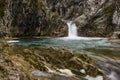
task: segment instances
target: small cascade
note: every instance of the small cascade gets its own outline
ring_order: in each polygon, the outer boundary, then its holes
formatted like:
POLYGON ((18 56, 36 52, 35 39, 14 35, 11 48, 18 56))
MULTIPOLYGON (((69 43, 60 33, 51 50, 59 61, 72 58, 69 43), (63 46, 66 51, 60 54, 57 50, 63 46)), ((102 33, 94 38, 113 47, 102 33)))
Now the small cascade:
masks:
POLYGON ((67 40, 65 39, 74 40, 97 40, 104 39, 104 40, 108 38, 95 37, 82 37, 78 36, 77 31, 77 27, 75 23, 71 21, 69 21, 67 22, 68 28, 68 35, 69 36, 60 38, 58 39, 63 39, 67 40))
POLYGON ((68 23, 67 21, 68 29, 68 37, 70 38, 74 38, 78 37, 77 34, 77 29, 76 24, 71 21, 69 21, 68 23))

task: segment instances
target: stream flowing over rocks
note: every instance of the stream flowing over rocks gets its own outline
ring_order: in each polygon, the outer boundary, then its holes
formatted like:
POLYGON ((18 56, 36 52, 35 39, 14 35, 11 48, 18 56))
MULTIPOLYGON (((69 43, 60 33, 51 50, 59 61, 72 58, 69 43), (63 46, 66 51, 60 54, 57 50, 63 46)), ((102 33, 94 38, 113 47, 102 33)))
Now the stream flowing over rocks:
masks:
POLYGON ((120 80, 120 22, 120 0, 0 0, 0 80, 120 80))
MULTIPOLYGON (((119 48, 120 46, 118 46, 118 50, 116 44, 115 46, 111 46, 107 44, 108 46, 108 50, 106 45, 106 47, 105 47, 98 45, 95 44, 93 45, 96 45, 96 48, 88 47, 79 48, 79 50, 77 50, 77 46, 75 47, 76 49, 74 50, 71 49, 66 47, 64 48, 60 47, 60 45, 59 43, 59 47, 55 47, 53 43, 51 44, 54 47, 38 46, 33 45, 31 46, 30 44, 32 44, 37 41, 35 39, 33 40, 28 39, 26 43, 25 41, 26 44, 23 43, 23 41, 23 40, 15 43, 19 45, 13 45, 9 44, 2 40, 0 40, 0 79, 3 80, 119 80, 120 76, 119 77, 120 72, 120 68, 119 70, 120 64, 120 52, 119 48), (20 47, 20 42, 24 44, 21 45, 20 47), (31 41, 35 41, 31 43, 30 43, 31 41), (29 44, 29 45, 25 45, 27 44, 29 44)), ((94 42, 100 43, 94 40, 94 42)), ((75 46, 71 46, 72 49, 75 46)), ((46 43, 49 45, 50 45, 49 43, 45 42, 46 43)), ((73 41, 74 45, 76 45, 73 41)), ((91 44, 93 44, 94 43, 91 42, 91 44)), ((71 45, 67 46, 70 47, 70 46, 71 45)))
POLYGON ((104 76, 104 74, 99 70, 97 66, 94 66, 95 62, 85 54, 74 54, 71 51, 64 48, 46 47, 29 47, 31 48, 26 47, 14 46, 9 45, 3 41, 1 41, 0 44, 0 55, 1 53, 0 60, 0 79, 3 80, 86 80, 85 77, 87 75, 95 77, 99 75, 104 76))

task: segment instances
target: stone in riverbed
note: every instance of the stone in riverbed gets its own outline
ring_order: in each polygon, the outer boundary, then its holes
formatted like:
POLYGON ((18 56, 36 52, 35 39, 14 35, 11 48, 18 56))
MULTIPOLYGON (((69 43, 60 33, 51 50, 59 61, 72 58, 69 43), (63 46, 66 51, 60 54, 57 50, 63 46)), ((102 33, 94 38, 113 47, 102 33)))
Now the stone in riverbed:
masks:
POLYGON ((120 44, 120 32, 118 30, 116 33, 115 31, 111 37, 110 37, 109 41, 112 43, 116 43, 120 44))
POLYGON ((92 77, 87 75, 85 78, 89 80, 103 80, 103 76, 92 77))
POLYGON ((51 75, 51 74, 44 72, 40 71, 36 70, 38 71, 34 71, 30 73, 34 76, 45 77, 50 77, 51 75))
POLYGON ((120 39, 120 31, 117 31, 116 33, 115 31, 111 37, 111 39, 120 39))
MULTIPOLYGON (((43 47, 29 47, 11 46, 13 47, 8 46, 4 46, 3 51, 1 51, 1 54, 0 59, 2 59, 5 61, 2 63, 0 63, 6 67, 7 67, 6 73, 8 73, 9 77, 14 78, 12 77, 18 76, 15 78, 19 78, 18 77, 22 80, 24 80, 26 77, 29 80, 31 79, 32 80, 38 79, 43 80, 80 80, 78 79, 84 80, 78 77, 77 78, 73 76, 84 76, 89 75, 93 73, 94 73, 93 76, 96 75, 100 75, 97 72, 97 67, 96 68, 93 66, 88 66, 89 64, 93 65, 95 63, 91 61, 89 63, 88 59, 89 60, 88 56, 80 56, 73 54, 74 53, 66 49, 61 48, 43 47), (83 69, 86 71, 87 71, 86 74, 81 73, 80 70, 83 69), (31 72, 35 74, 32 76, 31 76, 31 72), (51 71, 49 70, 53 70, 53 72, 51 71), (92 70, 95 69, 96 69, 96 70, 92 70), (60 75, 63 74, 65 75, 60 75), (17 72, 17 76, 16 74, 17 72), (73 73, 74 75, 72 75, 73 73), (61 70, 58 70, 59 69, 61 70), (37 70, 39 71, 36 71, 37 70), (37 72, 34 72, 35 71, 37 72), (37 76, 39 77, 36 77, 37 76)), ((6 78, 9 78, 5 76, 3 76, 6 78)), ((2 79, 4 80, 4 78, 0 78, 2 79)), ((81 55, 80 53, 79 55, 81 55)))
POLYGON ((31 74, 34 76, 39 77, 40 80, 84 80, 76 77, 63 75, 55 74, 45 72, 39 71, 33 71, 31 74))

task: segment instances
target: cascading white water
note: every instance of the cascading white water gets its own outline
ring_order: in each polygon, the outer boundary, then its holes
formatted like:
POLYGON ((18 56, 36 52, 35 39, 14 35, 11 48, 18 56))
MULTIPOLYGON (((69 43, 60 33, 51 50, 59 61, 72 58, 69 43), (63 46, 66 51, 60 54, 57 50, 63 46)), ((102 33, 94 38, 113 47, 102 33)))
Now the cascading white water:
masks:
MULTIPOLYGON (((76 24, 71 21, 67 22, 67 25, 68 25, 68 36, 67 37, 63 37, 59 39, 72 39, 72 40, 93 40, 94 39, 95 40, 95 39, 98 40, 98 39, 103 39, 103 38, 100 38, 100 37, 80 37, 77 35, 77 27, 76 24)), ((105 38, 104 39, 105 39, 105 38)))
POLYGON ((71 38, 76 38, 77 36, 77 29, 76 24, 71 21, 69 21, 68 23, 67 21, 68 29, 68 37, 71 38))

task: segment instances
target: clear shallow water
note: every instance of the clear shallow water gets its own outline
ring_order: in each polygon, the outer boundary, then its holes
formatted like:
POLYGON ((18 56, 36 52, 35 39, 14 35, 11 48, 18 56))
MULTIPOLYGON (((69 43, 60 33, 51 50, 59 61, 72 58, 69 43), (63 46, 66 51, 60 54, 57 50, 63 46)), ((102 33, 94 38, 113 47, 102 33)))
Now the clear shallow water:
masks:
POLYGON ((116 59, 120 59, 120 44, 115 44, 109 43, 107 38, 95 38, 81 37, 71 38, 67 37, 55 38, 45 37, 42 37, 38 38, 26 38, 16 39, 8 41, 8 43, 13 44, 11 45, 16 45, 30 47, 37 46, 52 47, 62 47, 67 48, 76 52, 80 52, 88 54, 100 55, 98 56, 102 55, 116 59))
POLYGON ((64 37, 60 38, 54 38, 43 37, 39 38, 25 38, 17 39, 9 41, 7 42, 13 44, 13 45, 28 46, 44 46, 59 47, 63 47, 68 48, 74 50, 90 48, 113 48, 120 47, 120 45, 114 44, 109 43, 107 38, 93 38, 81 37, 77 37, 73 39, 73 38, 64 37))

